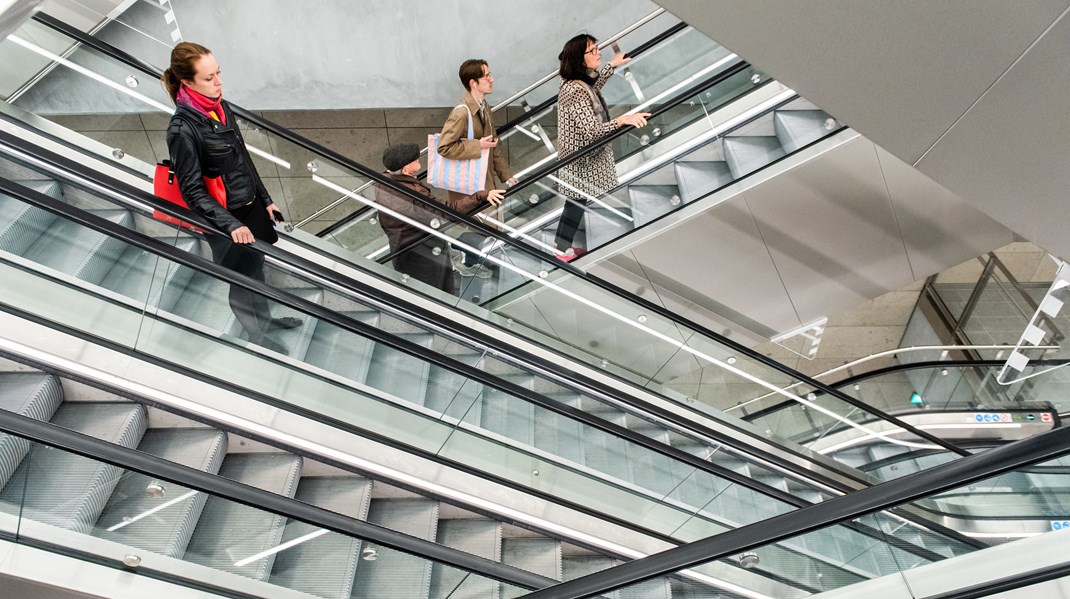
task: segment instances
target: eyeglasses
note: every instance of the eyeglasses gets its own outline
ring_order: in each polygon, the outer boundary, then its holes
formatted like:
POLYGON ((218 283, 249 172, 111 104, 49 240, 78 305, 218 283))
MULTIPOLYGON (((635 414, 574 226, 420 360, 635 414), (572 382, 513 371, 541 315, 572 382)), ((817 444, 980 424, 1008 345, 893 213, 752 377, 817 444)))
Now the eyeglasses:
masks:
POLYGON ((584 53, 590 55, 595 55, 600 53, 600 49, 596 46, 589 49, 584 53))

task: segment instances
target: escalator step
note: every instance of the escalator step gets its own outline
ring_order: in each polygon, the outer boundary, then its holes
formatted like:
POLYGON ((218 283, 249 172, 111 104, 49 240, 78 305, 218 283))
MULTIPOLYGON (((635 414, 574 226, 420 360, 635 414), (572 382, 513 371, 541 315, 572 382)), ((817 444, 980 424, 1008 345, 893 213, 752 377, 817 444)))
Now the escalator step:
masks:
POLYGON ((734 180, 726 161, 706 161, 684 162, 677 161, 674 165, 674 169, 682 200, 686 203, 700 198, 730 183, 734 180))
MULTIPOLYGON (((361 560, 358 566, 353 589, 353 597, 395 597, 418 598, 427 597, 429 592, 432 561, 384 547, 372 547, 377 553, 376 560, 361 560)), ((368 522, 430 541, 435 541, 438 521, 438 502, 420 498, 402 499, 372 499, 368 522)))
POLYGON ((723 138, 723 143, 726 160, 734 178, 739 178, 770 163, 786 154, 775 136, 739 136, 723 138))
MULTIPOLYGON (((367 339, 326 322, 318 322, 309 344, 305 357, 306 362, 357 382, 365 382, 371 362, 373 343, 367 339)), ((379 313, 371 311, 342 312, 344 316, 375 327, 379 321, 379 313)))
POLYGON ((588 432, 583 444, 584 456, 584 465, 595 470, 624 481, 628 481, 631 474, 627 460, 626 442, 620 437, 613 436, 605 432, 592 430, 588 432))
MULTIPOLYGON (((589 206, 585 216, 586 222, 586 239, 588 248, 598 248, 627 233, 634 229, 637 224, 632 220, 628 220, 606 208, 595 205, 589 206)), ((630 207, 620 207, 615 210, 631 218, 635 218, 630 207)))
MULTIPOLYGON (((438 528, 437 543, 465 552, 494 561, 501 561, 502 526, 499 522, 482 519, 453 519, 440 521, 438 528)), ((432 567, 430 598, 437 599, 448 597, 452 599, 482 599, 486 597, 497 597, 500 593, 501 584, 492 579, 475 575, 470 575, 465 571, 435 563, 432 567)))
MULTIPOLYGON (((359 539, 333 532, 328 532, 298 544, 279 553, 276 558, 270 579, 270 583, 319 597, 335 599, 347 599, 351 594, 362 543, 359 539)), ((371 493, 371 481, 357 476, 307 477, 300 480, 296 496, 299 501, 358 519, 365 519, 368 515, 371 493)), ((321 530, 314 526, 291 519, 286 525, 282 539, 284 543, 300 539, 321 530)))
MULTIPOLYGON (((23 255, 30 260, 94 284, 99 283, 118 260, 126 247, 125 243, 118 239, 93 230, 72 221, 64 220, 56 220, 23 255)), ((133 228, 133 217, 129 211, 121 209, 87 211, 109 221, 129 228, 133 228)))
MULTIPOLYGON (((122 477, 98 520, 97 533, 101 537, 136 548, 175 558, 182 558, 207 499, 207 495, 170 483, 162 482, 142 474, 127 472, 122 477), (124 519, 140 517, 125 524, 124 519)), ((144 436, 137 450, 180 464, 211 473, 217 473, 226 454, 227 438, 223 431, 207 428, 150 429, 144 436)))
MULTIPOLYGON (((5 195, 0 195, 0 249, 21 256, 48 230, 56 219, 56 215, 39 208, 5 195)), ((59 184, 49 182, 43 184, 39 191, 52 190, 48 195, 61 200, 59 184)))
MULTIPOLYGON (((0 494, 0 511, 21 510, 22 517, 85 534, 90 533, 123 472, 121 468, 41 445, 34 445, 0 494)), ((136 447, 147 427, 147 416, 144 408, 136 403, 68 403, 61 405, 51 422, 62 427, 128 448, 136 447)))
POLYGON ((774 114, 774 125, 775 135, 788 155, 830 133, 825 128, 825 122, 830 116, 822 110, 776 110, 774 114))
POLYGON ((632 215, 635 220, 634 226, 638 227, 650 222, 660 216, 669 212, 682 203, 680 197, 681 190, 675 185, 631 185, 627 188, 632 210, 632 215))
MULTIPOLYGON (((237 562, 278 546, 284 529, 285 519, 278 515, 217 497, 209 497, 188 547, 185 558, 195 563, 259 580, 268 580, 276 555, 272 554, 238 567, 237 562)), ((276 453, 228 454, 220 471, 220 476, 274 493, 290 497, 294 495, 301 469, 301 458, 295 455, 276 453)))
MULTIPOLYGON (((507 538, 503 540, 502 559, 503 563, 532 573, 557 580, 562 580, 562 562, 561 543, 553 539, 543 538, 507 538)), ((509 588, 503 588, 502 599, 510 599, 521 596, 529 592, 519 589, 509 588)))
MULTIPOLYGON (((317 319, 309 315, 278 304, 272 304, 271 311, 273 318, 293 317, 301 320, 301 325, 291 329, 274 331, 269 333, 270 337, 279 341, 289 349, 289 356, 302 361, 306 355, 317 325, 317 319)), ((291 288, 286 290, 291 294, 307 301, 317 304, 322 303, 324 293, 322 289, 308 288, 291 288)), ((236 332, 240 329, 235 319, 232 323, 230 330, 236 332)))
MULTIPOLYGON (((175 288, 184 289, 193 273, 191 269, 183 267, 135 246, 126 246, 122 254, 111 269, 100 282, 100 286, 140 302, 145 302, 166 311, 170 310, 179 295, 173 292, 175 288)), ((157 241, 174 245, 177 249, 187 252, 195 253, 199 242, 194 238, 184 235, 177 238, 173 237, 157 238, 157 241)))
MULTIPOLYGON (((377 342, 372 352, 371 363, 367 378, 367 385, 390 394, 404 401, 419 405, 424 405, 430 366, 428 362, 377 342)), ((433 335, 429 333, 397 333, 398 336, 423 347, 431 347, 433 335)))
MULTIPOLYGON (((51 418, 63 400, 63 391, 58 378, 42 373, 2 373, 0 377, 0 408, 18 414, 39 420, 46 421, 51 418)), ((23 438, 0 433, 0 486, 5 485, 30 449, 31 442, 23 438)))

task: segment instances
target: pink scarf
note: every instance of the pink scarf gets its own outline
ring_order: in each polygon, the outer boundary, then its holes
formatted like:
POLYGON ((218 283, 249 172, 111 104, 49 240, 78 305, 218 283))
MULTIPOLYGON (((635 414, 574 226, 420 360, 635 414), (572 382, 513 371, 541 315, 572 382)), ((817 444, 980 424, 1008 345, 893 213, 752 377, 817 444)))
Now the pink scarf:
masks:
POLYGON ((226 116, 221 106, 222 96, 213 99, 203 95, 189 88, 185 85, 181 84, 176 95, 176 100, 194 109, 208 117, 220 122, 226 125, 226 116))

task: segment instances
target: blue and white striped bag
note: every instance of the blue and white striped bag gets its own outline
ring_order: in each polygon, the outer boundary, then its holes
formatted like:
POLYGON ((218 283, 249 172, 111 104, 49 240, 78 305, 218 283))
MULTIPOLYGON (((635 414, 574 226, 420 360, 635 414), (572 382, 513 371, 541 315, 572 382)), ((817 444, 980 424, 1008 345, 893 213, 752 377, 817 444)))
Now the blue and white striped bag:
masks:
MULTIPOLYGON (((435 187, 469 195, 485 190, 487 173, 490 159, 489 154, 491 149, 487 148, 482 149, 479 158, 471 159, 451 159, 443 157, 438 152, 440 133, 428 135, 428 163, 427 182, 435 187)), ((453 109, 463 107, 468 113, 468 124, 467 139, 474 139, 472 114, 466 105, 462 104, 453 109)))

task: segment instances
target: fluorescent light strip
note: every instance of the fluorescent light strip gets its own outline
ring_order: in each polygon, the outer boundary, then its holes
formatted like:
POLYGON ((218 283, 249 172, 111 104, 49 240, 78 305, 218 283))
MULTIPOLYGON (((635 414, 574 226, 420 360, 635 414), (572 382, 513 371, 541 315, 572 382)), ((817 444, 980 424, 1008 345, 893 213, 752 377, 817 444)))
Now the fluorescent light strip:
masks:
POLYGON ((515 174, 514 176, 518 179, 527 174, 537 169, 551 161, 557 158, 557 153, 555 152, 545 158, 526 168, 515 174))
POLYGON ((548 178, 552 180, 558 184, 574 191, 586 199, 601 206, 622 218, 630 222, 634 221, 633 218, 612 207, 595 197, 580 190, 573 186, 566 183, 559 178, 553 175, 548 175, 548 178))
POLYGON ((291 163, 275 156, 265 151, 259 149, 247 143, 245 145, 250 152, 268 160, 287 169, 291 169, 291 163))
POLYGON ((139 100, 163 112, 173 113, 174 109, 148 97, 132 90, 124 85, 114 82, 84 67, 46 50, 15 35, 9 35, 8 39, 19 45, 48 59, 71 69, 93 79, 129 96, 139 100))
MULTIPOLYGON (((1022 428, 1022 423, 945 423, 943 424, 935 423, 933 424, 925 424, 914 426, 919 430, 937 430, 944 429, 959 430, 982 429, 1011 428, 1022 428)), ((819 451, 823 455, 855 445, 863 441, 875 437, 871 436, 867 436, 849 440, 819 451)), ((897 427, 886 431, 886 434, 898 434, 907 432, 904 428, 897 427)), ((942 449, 937 446, 925 446, 914 444, 915 447, 934 449, 942 449)), ((902 444, 908 442, 899 442, 902 444)))
POLYGON ((114 525, 106 529, 109 532, 113 532, 174 505, 196 495, 199 491, 190 491, 182 495, 166 502, 129 519, 125 519, 121 522, 114 525))
POLYGON ((268 550, 266 550, 238 561, 233 564, 234 567, 242 567, 259 560, 321 536, 329 532, 327 529, 319 529, 315 531, 287 542, 268 550))
POLYGON ((488 222, 505 230, 509 233, 511 237, 519 237, 547 251, 560 255, 565 254, 556 248, 525 234, 514 228, 498 220, 481 213, 476 215, 480 220, 488 222))
POLYGON ((595 302, 502 260, 413 220, 392 210, 387 209, 332 182, 314 174, 312 178, 317 183, 362 202, 461 248, 476 254, 539 285, 546 287, 609 317, 670 344, 680 350, 695 356, 769 390, 807 406, 847 425, 891 443, 907 447, 930 449, 939 449, 938 446, 903 441, 888 437, 891 433, 873 431, 834 412, 778 387, 764 380, 691 347, 680 341, 602 306, 595 302))

